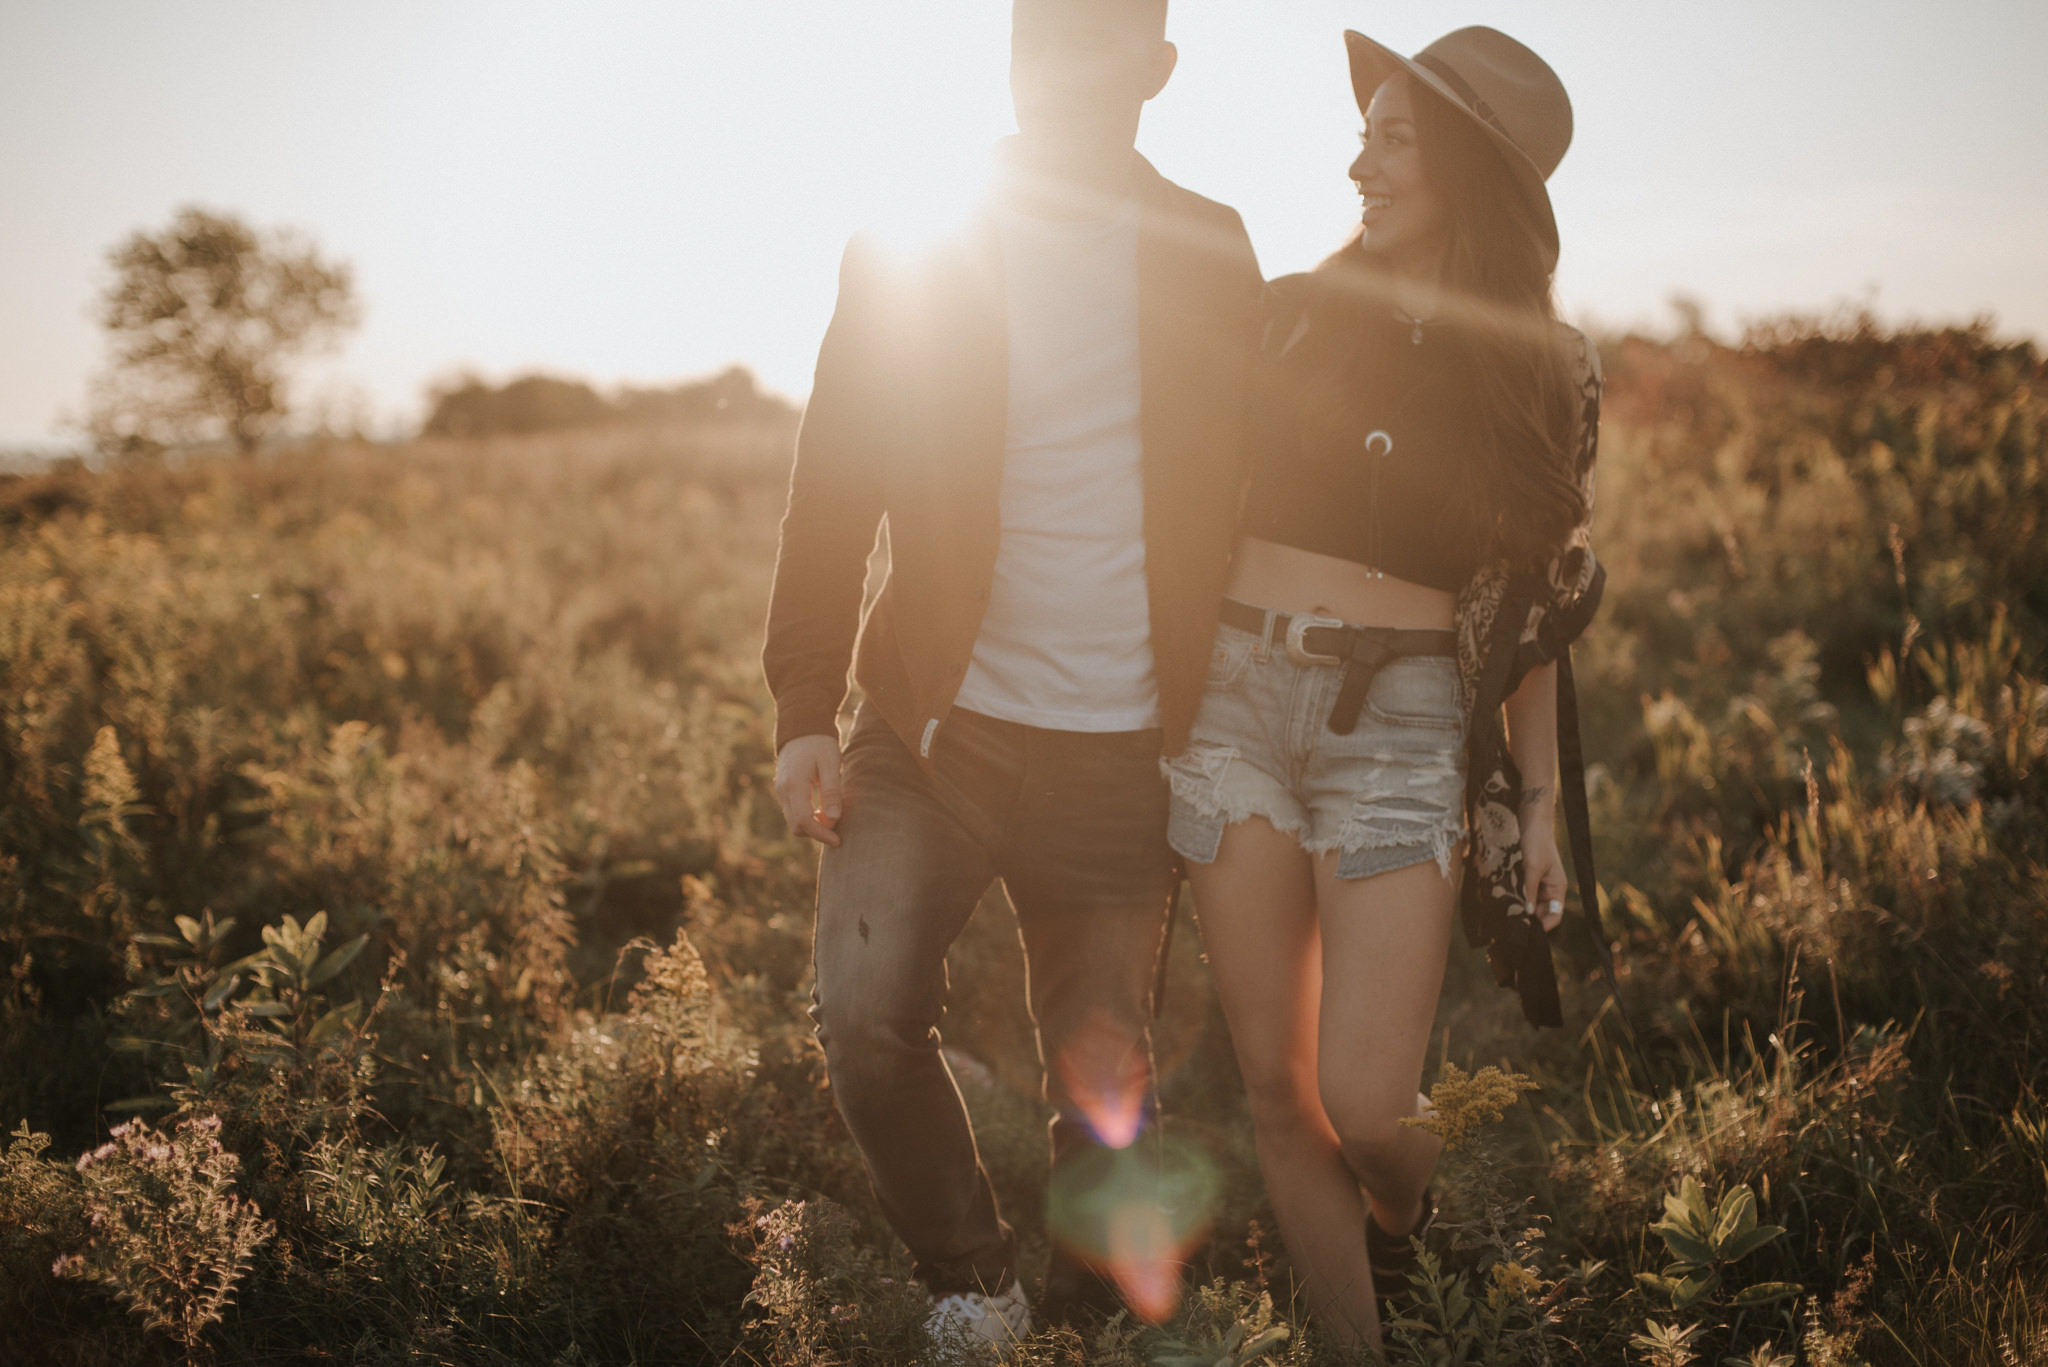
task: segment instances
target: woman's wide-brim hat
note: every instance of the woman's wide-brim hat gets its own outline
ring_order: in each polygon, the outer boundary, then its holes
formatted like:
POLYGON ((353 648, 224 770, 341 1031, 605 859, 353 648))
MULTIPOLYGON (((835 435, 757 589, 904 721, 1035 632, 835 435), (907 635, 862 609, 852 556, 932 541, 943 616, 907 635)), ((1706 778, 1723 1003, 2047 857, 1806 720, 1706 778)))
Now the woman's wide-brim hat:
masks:
POLYGON ((1376 90, 1394 73, 1404 70, 1478 124, 1497 147, 1519 186, 1538 210, 1549 260, 1554 267, 1559 252, 1556 222, 1545 182, 1564 156, 1573 135, 1572 107, 1564 86, 1550 66, 1523 44, 1491 27, 1471 26, 1443 36, 1409 59, 1353 30, 1345 33, 1354 93, 1363 112, 1376 90))

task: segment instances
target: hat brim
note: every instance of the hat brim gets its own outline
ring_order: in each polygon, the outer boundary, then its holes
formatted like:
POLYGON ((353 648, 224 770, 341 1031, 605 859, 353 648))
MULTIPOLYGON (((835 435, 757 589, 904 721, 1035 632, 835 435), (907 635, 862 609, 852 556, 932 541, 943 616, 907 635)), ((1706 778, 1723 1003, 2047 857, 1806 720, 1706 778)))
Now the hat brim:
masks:
POLYGON ((1559 256, 1559 239, 1555 216, 1543 172, 1512 139, 1484 119, 1480 118, 1440 75, 1352 29, 1344 31, 1354 95, 1362 115, 1366 111, 1375 92, 1395 72, 1405 72, 1443 98, 1497 147, 1517 184, 1538 212, 1548 260, 1554 269, 1559 256))

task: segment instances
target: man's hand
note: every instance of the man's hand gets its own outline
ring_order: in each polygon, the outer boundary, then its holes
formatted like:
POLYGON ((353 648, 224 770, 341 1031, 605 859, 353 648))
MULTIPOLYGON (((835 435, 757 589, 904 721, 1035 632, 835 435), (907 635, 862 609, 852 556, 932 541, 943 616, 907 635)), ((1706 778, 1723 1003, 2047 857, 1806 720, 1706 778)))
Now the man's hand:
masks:
POLYGON ((839 744, 836 735, 807 735, 789 741, 778 756, 774 790, 791 831, 836 848, 842 843, 834 828, 842 812, 839 744))

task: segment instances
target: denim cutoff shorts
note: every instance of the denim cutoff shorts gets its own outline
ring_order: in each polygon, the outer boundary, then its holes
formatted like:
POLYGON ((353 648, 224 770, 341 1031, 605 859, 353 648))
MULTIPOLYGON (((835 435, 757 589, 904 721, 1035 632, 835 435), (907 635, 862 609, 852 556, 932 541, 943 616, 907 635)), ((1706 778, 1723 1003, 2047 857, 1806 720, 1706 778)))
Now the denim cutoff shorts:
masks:
POLYGON ((1448 656, 1399 656, 1378 670, 1352 734, 1337 735, 1328 722, 1341 681, 1339 665, 1293 663, 1281 643, 1269 643, 1254 633, 1225 624, 1218 627, 1205 689, 1186 750, 1161 762, 1172 792, 1167 840, 1176 852, 1194 863, 1213 862, 1225 826, 1257 815, 1297 839, 1309 853, 1338 852, 1337 877, 1355 880, 1433 860, 1449 878, 1452 852, 1466 833, 1463 818, 1465 767, 1461 684, 1456 662, 1448 656))

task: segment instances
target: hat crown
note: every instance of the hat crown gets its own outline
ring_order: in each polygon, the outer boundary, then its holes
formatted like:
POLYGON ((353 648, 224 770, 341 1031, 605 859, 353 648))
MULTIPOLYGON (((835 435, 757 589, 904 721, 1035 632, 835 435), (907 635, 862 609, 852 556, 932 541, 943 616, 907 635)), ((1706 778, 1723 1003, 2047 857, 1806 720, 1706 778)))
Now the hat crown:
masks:
POLYGON ((1561 80, 1540 56, 1510 36, 1486 26, 1471 26, 1443 36, 1416 54, 1415 63, 1442 81, 1452 95, 1521 151, 1545 179, 1557 168, 1572 140, 1573 118, 1570 100, 1561 80))

